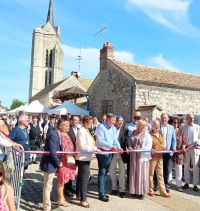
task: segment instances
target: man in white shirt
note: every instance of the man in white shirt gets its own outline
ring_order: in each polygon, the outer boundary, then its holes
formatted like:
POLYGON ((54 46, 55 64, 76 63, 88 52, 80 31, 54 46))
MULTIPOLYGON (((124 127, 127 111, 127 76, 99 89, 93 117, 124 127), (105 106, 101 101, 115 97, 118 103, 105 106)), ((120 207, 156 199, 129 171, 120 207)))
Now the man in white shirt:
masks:
POLYGON ((56 127, 56 116, 54 115, 52 115, 48 118, 50 119, 48 123, 44 126, 43 135, 44 133, 44 141, 46 139, 47 135, 47 134, 51 129, 55 129, 56 127))
POLYGON ((183 187, 183 189, 187 189, 189 188, 190 178, 190 169, 189 171, 190 166, 190 162, 192 159, 193 169, 193 189, 194 191, 198 191, 198 187, 197 187, 199 180, 199 171, 198 164, 199 160, 200 150, 194 148, 196 145, 200 143, 200 126, 194 123, 194 115, 190 113, 191 114, 188 114, 186 118, 187 124, 182 127, 181 129, 184 135, 184 137, 186 140, 186 148, 189 147, 193 146, 193 147, 187 150, 185 154, 184 171, 185 184, 183 187))
MULTIPOLYGON (((161 123, 160 127, 161 132, 163 135, 164 141, 164 145, 167 151, 168 150, 175 150, 176 148, 176 138, 175 131, 173 126, 168 124, 169 119, 168 114, 164 113, 162 114, 161 115, 161 119, 160 117, 161 123)), ((164 182, 166 187, 166 191, 169 192, 169 175, 172 174, 171 162, 172 154, 166 153, 168 154, 163 154, 163 170, 164 182)))
MULTIPOLYGON (((21 145, 16 143, 12 141, 8 138, 9 133, 8 128, 3 120, 0 120, 0 147, 2 146, 3 147, 11 147, 11 146, 15 147, 19 147, 24 148, 21 145)), ((2 152, 2 151, 0 148, 0 155, 2 152)))
MULTIPOLYGON (((125 188, 126 181, 126 177, 125 164, 120 153, 116 153, 118 154, 114 154, 110 165, 109 171, 111 179, 112 187, 111 195, 115 195, 118 193, 117 176, 116 171, 118 165, 118 169, 119 175, 118 173, 119 190, 119 194, 121 198, 125 198, 125 192, 126 186, 125 188)), ((122 149, 125 141, 125 132, 127 129, 123 127, 124 123, 123 117, 120 116, 116 118, 116 125, 115 123, 117 138, 122 149)))

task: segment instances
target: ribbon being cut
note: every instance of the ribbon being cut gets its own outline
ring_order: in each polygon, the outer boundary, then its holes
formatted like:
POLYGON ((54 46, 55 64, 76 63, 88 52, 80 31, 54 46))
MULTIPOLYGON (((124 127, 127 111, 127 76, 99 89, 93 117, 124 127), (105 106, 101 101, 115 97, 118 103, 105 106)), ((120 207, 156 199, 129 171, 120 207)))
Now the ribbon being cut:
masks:
MULTIPOLYGON (((125 153, 130 153, 135 152, 139 153, 146 152, 152 153, 165 154, 169 153, 171 154, 183 152, 183 150, 164 150, 160 151, 156 150, 137 149, 135 150, 124 150, 126 151, 120 150, 105 150, 101 152, 87 152, 89 151, 81 152, 69 152, 57 151, 56 154, 108 154, 125 153)), ((39 154, 48 155, 51 153, 47 151, 24 151, 24 153, 33 154, 39 154)), ((191 145, 192 146, 188 146, 185 151, 186 151, 192 148, 199 149, 200 151, 200 147, 198 144, 197 146, 191 145)))

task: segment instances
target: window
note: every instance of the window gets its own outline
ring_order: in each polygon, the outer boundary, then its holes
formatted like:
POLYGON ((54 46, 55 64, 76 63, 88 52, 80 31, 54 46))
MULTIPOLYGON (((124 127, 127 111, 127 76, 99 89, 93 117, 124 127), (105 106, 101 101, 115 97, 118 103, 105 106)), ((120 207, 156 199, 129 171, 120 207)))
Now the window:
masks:
POLYGON ((46 87, 52 84, 53 82, 52 78, 53 80, 53 75, 51 71, 46 70, 45 75, 45 87, 46 87))
POLYGON ((46 69, 45 76, 45 87, 49 86, 48 85, 47 81, 48 75, 48 71, 46 69))
POLYGON ((46 67, 48 67, 49 59, 48 54, 48 50, 46 50, 46 62, 45 63, 46 67))
POLYGON ((48 85, 51 85, 52 83, 52 72, 49 72, 48 85))
POLYGON ((109 100, 106 100, 102 101, 102 114, 105 113, 112 113, 113 111, 113 101, 109 100))
POLYGON ((49 63, 49 67, 53 67, 53 50, 50 50, 49 63))

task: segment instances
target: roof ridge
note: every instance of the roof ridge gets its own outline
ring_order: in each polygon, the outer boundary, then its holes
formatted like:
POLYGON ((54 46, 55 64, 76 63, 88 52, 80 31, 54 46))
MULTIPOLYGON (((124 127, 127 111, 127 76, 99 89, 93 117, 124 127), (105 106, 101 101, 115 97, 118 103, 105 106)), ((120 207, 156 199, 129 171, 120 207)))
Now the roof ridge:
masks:
POLYGON ((138 81, 148 82, 152 83, 161 84, 169 86, 183 87, 187 89, 191 89, 200 90, 200 75, 189 74, 184 72, 177 72, 163 69, 159 68, 150 67, 142 65, 132 64, 121 62, 117 60, 110 59, 108 60, 130 76, 133 80, 138 81))
POLYGON ((93 79, 83 78, 79 78, 79 80, 95 80, 93 79))
POLYGON ((117 62, 128 65, 132 66, 136 66, 152 69, 157 70, 164 71, 172 73, 186 74, 187 75, 200 77, 200 75, 196 74, 187 73, 180 70, 171 69, 158 67, 154 66, 151 66, 139 64, 133 64, 125 62, 123 62, 119 60, 111 59, 113 60, 109 59, 112 61, 117 62))

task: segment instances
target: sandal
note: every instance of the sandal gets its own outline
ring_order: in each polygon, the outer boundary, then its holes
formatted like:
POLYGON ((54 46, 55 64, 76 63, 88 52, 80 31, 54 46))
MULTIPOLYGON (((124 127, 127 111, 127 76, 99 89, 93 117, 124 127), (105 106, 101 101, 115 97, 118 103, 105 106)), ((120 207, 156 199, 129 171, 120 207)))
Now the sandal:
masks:
POLYGON ((61 206, 65 207, 69 207, 71 205, 66 201, 58 201, 58 205, 61 206))
POLYGON ((162 196, 165 198, 171 198, 171 195, 169 194, 167 194, 162 196))
POLYGON ((92 206, 86 201, 82 201, 80 202, 82 207, 86 208, 90 208, 92 206))
POLYGON ((152 197, 156 194, 153 192, 149 192, 148 195, 152 197))

